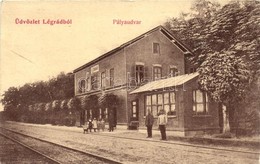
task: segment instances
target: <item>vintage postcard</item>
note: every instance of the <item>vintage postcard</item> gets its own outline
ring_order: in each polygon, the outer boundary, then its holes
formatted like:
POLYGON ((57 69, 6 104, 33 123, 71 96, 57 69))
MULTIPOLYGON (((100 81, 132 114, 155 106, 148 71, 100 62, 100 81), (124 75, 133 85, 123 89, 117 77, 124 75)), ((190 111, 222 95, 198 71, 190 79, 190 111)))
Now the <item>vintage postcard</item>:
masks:
POLYGON ((202 163, 259 163, 259 125, 260 121, 259 108, 260 89, 259 70, 259 17, 260 5, 258 1, 201 0, 146 0, 142 1, 128 0, 109 0, 105 1, 71 0, 44 1, 36 0, 1 0, 0 39, 0 91, 1 95, 0 114, 0 163, 202 163))

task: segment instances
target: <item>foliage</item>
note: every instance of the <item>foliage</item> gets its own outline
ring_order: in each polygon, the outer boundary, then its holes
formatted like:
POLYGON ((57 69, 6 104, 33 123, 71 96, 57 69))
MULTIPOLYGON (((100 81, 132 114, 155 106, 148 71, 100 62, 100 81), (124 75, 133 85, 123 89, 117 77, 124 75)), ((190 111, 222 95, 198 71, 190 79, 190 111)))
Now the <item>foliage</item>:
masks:
POLYGON ((51 103, 49 102, 50 103, 46 103, 45 106, 45 111, 51 111, 52 107, 51 103))
MULTIPOLYGON (((28 106, 33 104, 40 103, 44 103, 49 102, 55 100, 67 99, 73 97, 74 95, 74 78, 73 74, 65 74, 62 72, 56 77, 52 78, 48 81, 42 81, 31 83, 27 83, 20 87, 10 87, 2 96, 4 97, 0 100, 4 106, 4 110, 8 112, 8 111, 12 110, 13 112, 22 113, 21 111, 25 112, 28 111, 28 106)), ((47 106, 48 106, 47 110, 51 109, 48 104, 47 106)), ((35 107, 39 109, 39 106, 35 107)))
POLYGON ((216 53, 210 55, 202 64, 199 70, 200 75, 199 80, 200 88, 208 93, 209 93, 210 97, 217 102, 228 103, 228 104, 233 102, 240 101, 245 97, 245 91, 249 85, 250 73, 248 67, 243 60, 239 57, 233 52, 220 53, 216 52, 216 53))
POLYGON ((213 2, 208 0, 204 0, 202 1, 195 1, 194 5, 191 10, 193 12, 183 14, 178 18, 173 18, 167 21, 165 25, 170 31, 193 50, 194 54, 190 59, 195 65, 199 66, 206 60, 207 56, 213 53, 218 52, 230 51, 237 52, 236 54, 240 56, 249 65, 251 70, 255 73, 260 67, 259 47, 259 43, 258 39, 260 34, 258 16, 260 13, 260 9, 259 2, 255 1, 246 1, 242 3, 236 2, 231 2, 219 9, 219 4, 213 2))
POLYGON ((108 108, 111 107, 116 106, 119 102, 119 100, 117 96, 113 94, 108 94, 104 93, 106 94, 101 95, 98 100, 98 102, 99 106, 108 108))
POLYGON ((68 109, 68 100, 63 100, 64 101, 61 101, 60 107, 63 111, 64 110, 68 109))
POLYGON ((97 109, 98 107, 98 97, 95 95, 92 95, 88 96, 84 96, 81 103, 82 109, 97 109))
POLYGON ((74 97, 70 99, 68 103, 68 108, 73 111, 80 111, 81 109, 81 105, 79 104, 81 104, 80 100, 76 97, 74 97))
MULTIPOLYGON (((234 114, 234 110, 239 111, 239 115, 244 117, 253 116, 258 116, 254 119, 249 119, 259 122, 259 111, 255 110, 255 103, 257 95, 250 94, 250 90, 259 87, 259 83, 256 83, 257 75, 260 71, 259 39, 260 33, 259 25, 260 21, 259 17, 260 11, 260 3, 257 1, 233 1, 222 7, 210 0, 195 0, 190 13, 182 13, 179 18, 173 18, 167 21, 165 25, 170 31, 193 50, 193 55, 188 58, 194 65, 198 67, 200 72, 199 81, 201 89, 208 92, 211 97, 216 101, 228 105, 228 114, 234 114), (254 101, 246 101, 249 96, 254 101), (243 110, 238 110, 243 106, 243 110), (252 86, 257 85, 257 87, 252 86)), ((232 117, 230 122, 237 122, 232 117)), ((251 126, 256 125, 256 123, 250 122, 251 126)))
POLYGON ((61 101, 57 100, 54 100, 52 103, 52 109, 55 110, 59 110, 60 109, 60 105, 61 101))
POLYGON ((19 90, 15 87, 10 87, 6 92, 5 90, 4 97, 1 101, 4 106, 4 110, 7 111, 13 110, 17 110, 17 108, 19 104, 19 90))

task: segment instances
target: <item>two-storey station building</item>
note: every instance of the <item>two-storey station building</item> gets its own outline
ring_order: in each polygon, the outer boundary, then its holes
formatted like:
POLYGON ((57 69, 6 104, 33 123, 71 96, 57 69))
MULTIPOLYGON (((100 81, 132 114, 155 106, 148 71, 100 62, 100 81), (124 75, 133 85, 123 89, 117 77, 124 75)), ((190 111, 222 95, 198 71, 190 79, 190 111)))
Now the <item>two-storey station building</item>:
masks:
MULTIPOLYGON (((116 119, 117 124, 130 128, 138 124, 140 128, 145 127, 144 120, 148 110, 152 112, 155 118, 155 123, 154 128, 157 128, 156 121, 159 110, 165 110, 168 117, 168 121, 167 130, 171 130, 176 131, 176 134, 183 135, 192 135, 203 132, 219 132, 219 105, 211 101, 207 96, 207 94, 200 91, 197 84, 198 74, 192 66, 186 61, 187 55, 192 55, 192 52, 174 36, 162 26, 159 26, 129 41, 74 70, 75 78, 75 96, 81 98, 85 96, 95 95, 99 97, 105 94, 112 94, 117 96, 120 101, 117 106, 112 109, 116 119)), ((95 117, 106 118, 110 109, 100 107, 95 113, 95 117)), ((93 117, 93 109, 85 109, 85 118, 93 117)))

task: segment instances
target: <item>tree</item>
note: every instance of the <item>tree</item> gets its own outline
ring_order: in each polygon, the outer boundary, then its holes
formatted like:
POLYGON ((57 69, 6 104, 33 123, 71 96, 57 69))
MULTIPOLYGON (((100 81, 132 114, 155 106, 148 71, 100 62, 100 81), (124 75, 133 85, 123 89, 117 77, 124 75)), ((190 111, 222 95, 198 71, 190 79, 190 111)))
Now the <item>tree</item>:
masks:
MULTIPOLYGON (((236 102, 241 102, 245 97, 246 90, 249 87, 251 75, 248 67, 242 59, 235 54, 237 53, 230 51, 232 52, 225 52, 219 53, 217 52, 208 56, 206 60, 204 61, 199 69, 199 81, 200 87, 204 92, 205 90, 214 101, 219 102, 223 104, 227 107, 227 114, 226 116, 229 124, 229 118, 230 110, 233 110, 237 108, 236 104, 239 104, 236 102)), ((231 130, 225 126, 229 125, 224 123, 224 128, 225 132, 229 132, 231 130)))
MULTIPOLYGON (((198 67, 200 74, 199 80, 202 90, 207 91, 214 101, 223 103, 227 105, 228 115, 232 116, 235 108, 237 110, 247 102, 238 100, 243 100, 247 97, 246 93, 254 87, 256 83, 260 67, 259 42, 260 31, 258 27, 260 23, 259 17, 260 9, 259 1, 248 1, 240 2, 234 1, 220 8, 219 5, 208 0, 199 1, 197 0, 193 4, 191 13, 187 13, 179 18, 174 18, 165 23, 166 27, 176 36, 193 50, 194 55, 189 57, 189 59, 194 65, 198 67)), ((249 110, 248 108, 253 106, 247 103, 247 107, 243 110, 249 110)), ((252 96, 257 96, 252 94, 251 98, 255 100, 252 96)))
POLYGON ((79 114, 81 110, 81 104, 80 100, 76 97, 74 97, 70 99, 68 103, 68 107, 70 112, 69 117, 70 122, 69 124, 70 126, 75 125, 76 120, 78 122, 80 122, 80 120, 78 119, 80 116, 80 114, 79 114))
POLYGON ((4 106, 5 106, 4 110, 6 111, 13 110, 17 110, 17 107, 19 103, 19 90, 15 87, 10 87, 3 95, 4 98, 1 101, 4 106))
POLYGON ((59 115, 60 115, 61 124, 64 125, 66 125, 66 118, 67 118, 69 114, 68 107, 68 100, 62 100, 60 104, 60 108, 61 110, 59 115))
POLYGON ((20 87, 11 87, 2 95, 3 97, 1 101, 4 106, 5 106, 4 109, 8 111, 10 116, 16 116, 14 117, 18 122, 20 116, 25 115, 23 114, 28 112, 28 106, 36 103, 40 103, 42 102, 46 103, 55 100, 67 99, 73 97, 74 95, 74 75, 70 73, 66 74, 62 72, 54 78, 53 78, 48 81, 40 81, 31 83, 27 83, 20 87))
POLYGON ((98 98, 98 102, 99 106, 105 108, 109 108, 117 106, 119 104, 119 100, 117 96, 113 94, 105 94, 107 93, 103 94, 98 98))

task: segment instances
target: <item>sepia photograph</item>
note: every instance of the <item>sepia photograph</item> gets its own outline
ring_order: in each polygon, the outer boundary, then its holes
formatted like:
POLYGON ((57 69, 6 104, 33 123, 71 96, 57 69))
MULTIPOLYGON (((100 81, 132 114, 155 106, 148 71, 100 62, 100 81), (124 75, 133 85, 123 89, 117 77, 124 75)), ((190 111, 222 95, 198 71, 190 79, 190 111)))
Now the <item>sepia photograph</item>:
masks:
POLYGON ((45 163, 74 164, 135 164, 256 164, 260 163, 260 31, 260 2, 256 0, 100 0, 94 1, 86 0, 1 0, 0 29, 0 164, 40 164, 45 163))

